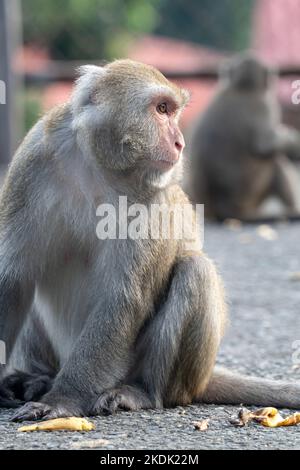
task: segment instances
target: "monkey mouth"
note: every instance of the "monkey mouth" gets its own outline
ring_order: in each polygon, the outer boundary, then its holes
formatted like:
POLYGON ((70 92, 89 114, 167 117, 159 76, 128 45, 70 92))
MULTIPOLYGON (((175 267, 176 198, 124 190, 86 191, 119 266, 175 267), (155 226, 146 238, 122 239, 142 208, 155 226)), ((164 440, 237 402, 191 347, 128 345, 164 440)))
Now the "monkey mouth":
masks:
POLYGON ((179 159, 175 160, 152 160, 151 163, 152 167, 159 170, 164 172, 167 171, 171 170, 176 164, 177 162, 178 164, 179 159))

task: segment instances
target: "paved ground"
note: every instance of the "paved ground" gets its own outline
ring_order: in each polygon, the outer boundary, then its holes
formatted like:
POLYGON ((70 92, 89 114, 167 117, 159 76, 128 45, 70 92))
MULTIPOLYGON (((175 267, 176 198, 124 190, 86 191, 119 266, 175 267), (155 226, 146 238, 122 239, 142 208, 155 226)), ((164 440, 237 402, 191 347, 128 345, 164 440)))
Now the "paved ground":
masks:
MULTIPOLYGON (((295 367, 295 356, 293 361, 293 342, 300 339, 300 281, 291 281, 291 275, 300 270, 299 244, 300 224, 274 226, 278 239, 270 241, 260 236, 255 227, 246 227, 235 231, 226 227, 206 227, 205 249, 216 261, 225 280, 230 304, 231 323, 219 355, 219 362, 242 372, 256 373, 262 376, 300 380, 300 368, 295 367)), ((236 428, 229 424, 230 415, 237 413, 239 407, 219 406, 192 406, 173 410, 132 413, 121 413, 116 416, 95 419, 97 430, 88 434, 74 433, 47 433, 21 434, 16 432, 18 425, 7 422, 11 413, 5 410, 0 413, 0 449, 70 449, 83 441, 94 439, 106 439, 110 443, 101 448, 108 449, 300 449, 300 427, 269 429, 254 424, 244 428, 236 428), (192 421, 210 418, 210 428, 204 432, 194 431, 192 421)), ((264 236, 272 236, 268 230, 262 230, 264 236)))

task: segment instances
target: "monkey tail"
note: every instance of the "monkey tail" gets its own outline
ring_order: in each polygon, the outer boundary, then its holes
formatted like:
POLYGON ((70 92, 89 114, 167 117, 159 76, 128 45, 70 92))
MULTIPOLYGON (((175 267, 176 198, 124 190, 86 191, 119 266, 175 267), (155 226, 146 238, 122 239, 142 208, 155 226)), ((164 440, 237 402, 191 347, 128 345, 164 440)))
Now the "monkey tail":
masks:
POLYGON ((205 403, 224 404, 230 404, 235 405, 239 404, 265 406, 296 408, 300 408, 300 383, 296 384, 292 383, 242 375, 232 372, 220 367, 216 367, 205 391, 203 395, 197 400, 205 403))

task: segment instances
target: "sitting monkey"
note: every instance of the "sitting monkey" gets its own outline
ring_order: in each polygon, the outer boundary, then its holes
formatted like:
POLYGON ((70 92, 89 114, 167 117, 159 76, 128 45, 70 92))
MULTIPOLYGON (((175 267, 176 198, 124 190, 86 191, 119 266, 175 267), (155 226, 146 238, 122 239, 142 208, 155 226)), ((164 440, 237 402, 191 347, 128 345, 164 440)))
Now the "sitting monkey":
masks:
POLYGON ((191 133, 190 152, 190 173, 184 187, 194 202, 205 204, 205 212, 208 217, 221 221, 227 218, 235 218, 243 220, 257 220, 258 210, 263 201, 269 196, 277 196, 287 209, 286 216, 300 215, 300 200, 298 171, 292 160, 300 160, 300 135, 297 131, 284 126, 281 122, 280 108, 274 87, 275 74, 261 62, 248 54, 237 57, 227 63, 221 71, 219 90, 209 106, 196 122, 191 133))
POLYGON ((8 363, 2 375, 1 390, 2 404, 14 406, 26 402, 13 417, 17 421, 66 416, 94 415, 113 412, 119 409, 131 410, 188 404, 193 402, 240 403, 294 407, 300 407, 300 385, 240 376, 214 366, 226 320, 226 311, 222 283, 213 264, 199 248, 187 248, 188 233, 185 239, 99 239, 96 235, 96 210, 101 203, 117 206, 120 195, 126 195, 129 202, 142 204, 148 208, 153 204, 165 204, 170 208, 188 203, 187 198, 179 186, 184 140, 178 125, 179 116, 188 99, 187 93, 171 83, 153 67, 127 60, 119 60, 102 67, 88 66, 83 68, 72 97, 68 103, 55 109, 40 120, 25 139, 13 160, 3 189, 0 208, 1 286, 1 337, 7 344, 8 363))

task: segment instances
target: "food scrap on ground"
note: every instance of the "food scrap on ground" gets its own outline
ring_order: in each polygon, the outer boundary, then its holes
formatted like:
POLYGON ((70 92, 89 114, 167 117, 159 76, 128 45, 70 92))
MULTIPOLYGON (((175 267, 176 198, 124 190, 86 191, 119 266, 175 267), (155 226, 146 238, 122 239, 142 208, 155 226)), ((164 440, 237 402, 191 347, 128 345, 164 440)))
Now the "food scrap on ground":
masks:
POLYGON ((238 417, 230 420, 230 423, 236 426, 243 426, 247 425, 250 421, 255 421, 264 426, 268 427, 272 427, 291 426, 296 425, 300 423, 300 412, 297 412, 285 418, 282 417, 276 408, 270 407, 265 407, 257 410, 253 412, 245 408, 241 409, 238 414, 238 417))
POLYGON ((295 282, 300 282, 300 271, 296 271, 298 272, 291 273, 289 277, 289 280, 295 282))
POLYGON ((278 237, 278 233, 270 226, 265 224, 261 224, 257 229, 257 233, 260 237, 266 239, 264 240, 272 241, 276 240, 278 237))
POLYGON ((197 421, 193 421, 193 424, 195 428, 195 430, 202 431, 206 431, 208 429, 209 425, 209 419, 203 419, 205 420, 197 421))
POLYGON ((231 230, 234 231, 239 231, 242 227, 242 223, 240 220, 232 218, 227 218, 226 220, 225 218, 224 225, 227 227, 231 230))
POLYGON ((45 421, 32 424, 33 425, 26 425, 18 428, 18 432, 48 431, 90 431, 95 429, 95 425, 89 421, 84 418, 74 417, 70 417, 68 418, 59 418, 45 421))
POLYGON ((111 442, 109 440, 103 439, 95 439, 93 440, 85 440, 71 443, 71 446, 73 449, 90 448, 90 449, 95 448, 102 447, 107 445, 111 442))

